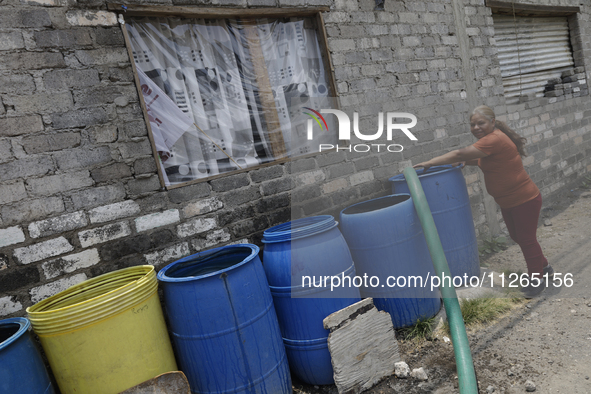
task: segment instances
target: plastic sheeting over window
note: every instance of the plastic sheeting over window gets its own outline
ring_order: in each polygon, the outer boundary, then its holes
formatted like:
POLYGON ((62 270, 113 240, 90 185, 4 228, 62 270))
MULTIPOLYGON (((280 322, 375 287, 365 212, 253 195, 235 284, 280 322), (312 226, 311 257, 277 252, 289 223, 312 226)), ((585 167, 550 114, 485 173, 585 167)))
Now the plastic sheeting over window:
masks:
POLYGON ((311 19, 241 21, 213 19, 148 18, 132 18, 126 25, 153 136, 167 186, 251 167, 284 158, 316 152, 320 143, 336 143, 337 135, 319 134, 309 141, 306 133, 305 119, 298 115, 313 101, 315 107, 330 108, 334 107, 317 35, 311 19))
POLYGON ((574 62, 570 42, 569 26, 566 17, 532 17, 493 15, 496 43, 507 104, 518 103, 521 96, 543 97, 545 87, 550 79, 560 77, 563 71, 574 68, 574 62))

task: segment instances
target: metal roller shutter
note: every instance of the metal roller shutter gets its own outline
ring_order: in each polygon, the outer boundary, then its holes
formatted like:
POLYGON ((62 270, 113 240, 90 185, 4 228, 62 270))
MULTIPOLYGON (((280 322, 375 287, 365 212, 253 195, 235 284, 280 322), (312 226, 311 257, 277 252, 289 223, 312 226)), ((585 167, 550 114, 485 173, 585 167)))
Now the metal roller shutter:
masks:
POLYGON ((528 96, 543 97, 545 86, 549 79, 560 77, 562 72, 575 67, 571 49, 568 23, 566 17, 528 17, 497 15, 493 15, 496 43, 507 104, 517 103, 520 96, 528 96))

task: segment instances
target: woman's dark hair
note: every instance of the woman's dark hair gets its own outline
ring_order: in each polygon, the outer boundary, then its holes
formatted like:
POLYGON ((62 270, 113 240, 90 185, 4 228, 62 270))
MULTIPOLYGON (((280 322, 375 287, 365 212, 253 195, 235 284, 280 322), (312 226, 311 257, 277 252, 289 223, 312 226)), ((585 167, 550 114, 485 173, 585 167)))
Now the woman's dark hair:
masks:
POLYGON ((524 146, 526 141, 526 138, 520 136, 514 131, 505 123, 501 121, 496 119, 494 112, 490 107, 484 105, 475 108, 472 112, 470 116, 471 117, 476 114, 482 115, 490 121, 495 120, 495 127, 502 131, 506 135, 510 138, 515 145, 517 149, 519 154, 523 157, 527 156, 525 152, 524 146))

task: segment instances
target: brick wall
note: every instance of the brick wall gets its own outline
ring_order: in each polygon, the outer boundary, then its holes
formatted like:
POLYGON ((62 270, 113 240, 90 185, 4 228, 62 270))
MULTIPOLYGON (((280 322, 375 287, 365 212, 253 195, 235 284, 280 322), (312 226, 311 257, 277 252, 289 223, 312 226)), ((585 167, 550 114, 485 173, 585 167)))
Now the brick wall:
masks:
MULTIPOLYGON (((331 9, 325 16, 328 41, 343 111, 360 113, 360 128, 375 131, 377 112, 408 112, 417 115, 416 143, 399 134, 393 140, 405 147, 402 153, 379 153, 333 152, 261 168, 167 191, 161 190, 128 57, 116 15, 107 11, 104 0, 76 2, 65 0, 0 0, 0 316, 24 315, 27 306, 83 280, 112 270, 138 264, 154 264, 159 268, 175 259, 212 247, 238 242, 259 243, 264 229, 300 216, 337 212, 351 204, 390 193, 389 178, 407 166, 473 142, 467 123, 471 107, 486 103, 528 139, 526 166, 549 203, 591 168, 591 113, 589 96, 538 99, 511 106, 505 104, 490 9, 480 0, 386 1, 384 11, 374 11, 374 0, 231 1, 221 0, 207 1, 207 6, 266 7, 330 5, 331 9)), ((475 168, 464 169, 478 235, 484 238, 498 215, 495 207, 488 208, 480 176, 475 168)), ((591 77, 589 42, 581 38, 588 36, 590 7, 585 5, 573 22, 578 63, 591 77)), ((172 2, 146 1, 142 4, 201 4, 182 0, 172 2)), ((574 1, 546 1, 550 5, 579 5, 574 1)))

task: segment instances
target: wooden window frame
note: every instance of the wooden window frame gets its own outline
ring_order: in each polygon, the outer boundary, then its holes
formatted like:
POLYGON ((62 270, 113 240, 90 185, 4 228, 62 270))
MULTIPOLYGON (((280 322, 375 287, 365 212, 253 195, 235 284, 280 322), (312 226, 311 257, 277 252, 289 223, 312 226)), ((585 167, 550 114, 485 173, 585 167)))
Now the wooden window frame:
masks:
MULTIPOLYGON (((149 132, 148 136, 152 147, 154 158, 157 162, 158 155, 140 84, 136 65, 133 59, 132 47, 127 30, 124 25, 126 17, 173 17, 211 19, 224 19, 239 18, 243 20, 254 20, 262 18, 310 17, 315 19, 318 29, 317 33, 324 67, 327 72, 329 85, 336 100, 336 108, 340 109, 337 86, 334 74, 334 69, 327 43, 327 34, 322 12, 329 12, 329 7, 291 8, 223 8, 192 6, 162 6, 140 5, 126 5, 119 3, 107 3, 108 10, 118 13, 120 23, 133 71, 136 86, 145 121, 149 132)), ((156 165, 160 182, 162 188, 168 190, 209 181, 227 176, 238 174, 287 162, 295 158, 300 159, 316 156, 323 153, 316 152, 294 157, 286 157, 256 166, 246 168, 167 186, 165 185, 161 165, 156 165)))

